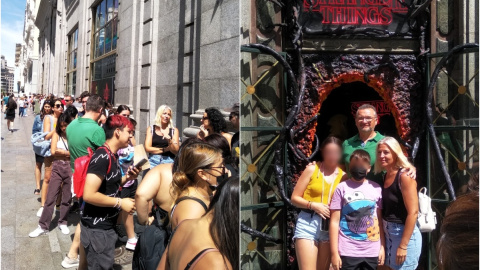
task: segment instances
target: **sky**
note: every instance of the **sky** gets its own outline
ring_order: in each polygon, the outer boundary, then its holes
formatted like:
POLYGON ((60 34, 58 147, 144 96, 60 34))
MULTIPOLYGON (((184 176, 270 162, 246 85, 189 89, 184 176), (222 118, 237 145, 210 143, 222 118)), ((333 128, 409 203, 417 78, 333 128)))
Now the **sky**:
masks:
MULTIPOLYGON (((7 66, 15 66, 15 43, 22 43, 23 35, 24 20, 25 8, 26 0, 1 0, 1 24, 0 28, 1 40, 1 45, 0 49, 1 55, 4 55, 7 61, 7 66)), ((17 81, 17 78, 14 79, 17 81)))

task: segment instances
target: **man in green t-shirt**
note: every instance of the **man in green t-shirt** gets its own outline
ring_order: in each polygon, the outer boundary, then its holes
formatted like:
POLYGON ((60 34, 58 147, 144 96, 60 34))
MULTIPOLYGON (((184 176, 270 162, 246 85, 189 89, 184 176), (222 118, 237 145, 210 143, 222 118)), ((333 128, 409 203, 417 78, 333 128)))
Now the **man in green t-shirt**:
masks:
POLYGON ((74 162, 77 158, 88 154, 87 148, 89 147, 94 151, 105 143, 105 131, 99 126, 97 122, 101 115, 105 107, 105 102, 101 96, 93 95, 88 98, 86 105, 86 112, 83 116, 76 119, 69 124, 66 131, 69 146, 70 156, 70 160, 72 171, 74 170, 74 162))
MULTIPOLYGON (((378 143, 384 136, 374 130, 378 122, 378 116, 375 107, 368 104, 364 104, 359 107, 356 113, 355 122, 359 133, 356 135, 344 141, 343 146, 343 156, 342 160, 345 165, 346 172, 350 175, 349 166, 350 155, 357 149, 362 149, 368 152, 370 156, 372 168, 367 176, 367 179, 372 180, 378 183, 382 183, 382 175, 380 174, 375 175, 373 172, 376 159, 376 148, 378 143)), ((415 179, 416 175, 416 171, 414 167, 408 169, 408 175, 415 179)))
MULTIPOLYGON (((105 107, 105 102, 103 98, 97 95, 91 95, 86 102, 86 112, 83 116, 76 119, 68 125, 66 131, 70 155, 71 170, 74 171, 74 163, 77 158, 88 154, 87 148, 89 147, 94 151, 105 143, 106 138, 104 130, 99 126, 97 122, 101 115, 105 107)), ((69 251, 62 262, 62 266, 66 268, 74 267, 78 267, 80 263, 78 256, 80 241, 80 224, 78 224, 75 233, 73 241, 69 251)), ((83 266, 86 266, 85 258, 81 258, 83 266)))

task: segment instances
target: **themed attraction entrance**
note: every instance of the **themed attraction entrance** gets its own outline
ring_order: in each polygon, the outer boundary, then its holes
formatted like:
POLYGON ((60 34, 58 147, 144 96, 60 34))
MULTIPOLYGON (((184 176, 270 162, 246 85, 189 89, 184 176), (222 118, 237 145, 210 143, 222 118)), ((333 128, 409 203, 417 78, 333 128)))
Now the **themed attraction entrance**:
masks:
MULTIPOLYGON (((292 205, 289 198, 298 178, 308 163, 316 159, 320 142, 330 134, 345 139, 358 133, 353 120, 358 106, 367 103, 377 108, 379 120, 376 130, 383 134, 398 138, 405 152, 417 167, 418 187, 428 187, 440 226, 447 204, 466 189, 466 183, 478 167, 478 44, 468 44, 441 54, 430 54, 426 31, 430 18, 429 1, 359 0, 331 1, 315 0, 293 1, 252 1, 252 18, 249 43, 242 46, 242 91, 241 110, 242 118, 241 173, 242 193, 241 220, 242 224, 241 253, 241 269, 297 269, 293 237, 298 209, 292 205)), ((424 235, 424 245, 418 269, 435 269, 437 264, 434 253, 438 230, 424 235)))

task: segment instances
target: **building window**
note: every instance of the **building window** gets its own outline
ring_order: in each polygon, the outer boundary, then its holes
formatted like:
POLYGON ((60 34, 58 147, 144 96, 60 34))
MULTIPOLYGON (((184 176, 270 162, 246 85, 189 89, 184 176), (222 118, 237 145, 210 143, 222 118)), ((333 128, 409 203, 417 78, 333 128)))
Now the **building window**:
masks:
POLYGON ((92 46, 91 77, 91 86, 90 91, 95 94, 101 95, 110 103, 114 104, 115 71, 117 39, 118 39, 117 30, 118 0, 102 0, 94 9, 93 41, 92 46))
POLYGON ((67 85, 66 94, 69 95, 73 95, 76 93, 77 61, 78 36, 78 28, 68 36, 68 47, 67 80, 67 85))

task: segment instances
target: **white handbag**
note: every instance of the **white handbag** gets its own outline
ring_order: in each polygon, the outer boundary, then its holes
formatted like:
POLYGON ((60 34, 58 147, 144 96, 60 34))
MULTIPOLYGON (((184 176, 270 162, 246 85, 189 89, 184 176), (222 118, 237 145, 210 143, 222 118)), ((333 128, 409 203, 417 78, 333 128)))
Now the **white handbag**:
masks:
POLYGON ((419 190, 418 195, 419 206, 419 210, 417 222, 417 225, 422 233, 432 232, 436 227, 437 222, 436 217, 436 213, 432 210, 431 203, 431 198, 426 194, 428 188, 424 187, 419 190))

